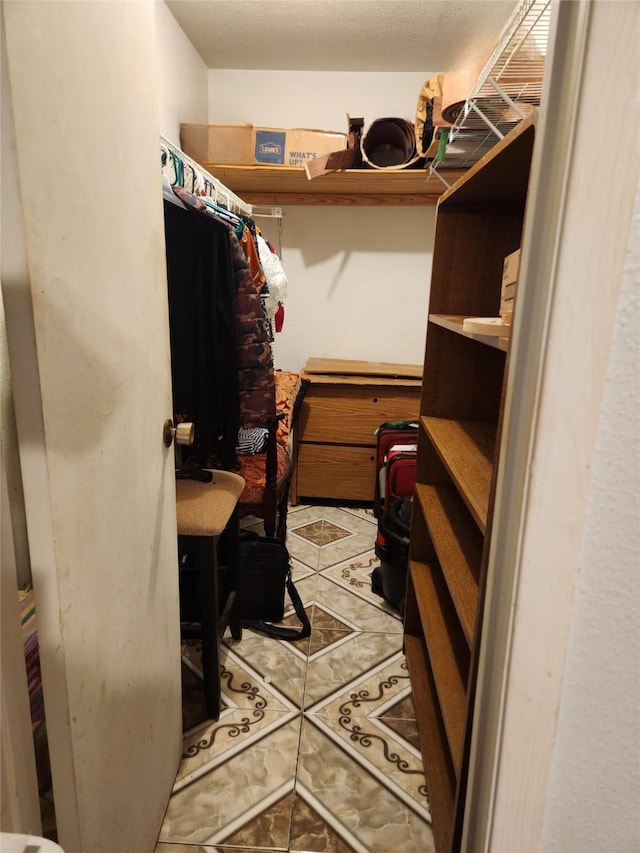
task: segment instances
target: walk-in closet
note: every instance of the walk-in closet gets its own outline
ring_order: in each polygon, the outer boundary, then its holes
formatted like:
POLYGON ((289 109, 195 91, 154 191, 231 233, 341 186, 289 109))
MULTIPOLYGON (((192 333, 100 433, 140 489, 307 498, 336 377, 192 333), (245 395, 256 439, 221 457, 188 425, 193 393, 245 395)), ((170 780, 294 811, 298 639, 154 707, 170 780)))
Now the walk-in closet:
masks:
POLYGON ((640 209, 640 2, 596 0, 127 0, 120 2, 4 0, 1 11, 2 205, 2 399, 1 848, 9 853, 477 853, 625 853, 640 846, 640 667, 638 310, 640 209), (391 456, 407 464, 402 487, 384 478, 391 456), (379 458, 382 432, 397 430, 403 441, 379 458), (278 162, 281 142, 315 139, 321 150, 289 142, 290 163, 278 162))

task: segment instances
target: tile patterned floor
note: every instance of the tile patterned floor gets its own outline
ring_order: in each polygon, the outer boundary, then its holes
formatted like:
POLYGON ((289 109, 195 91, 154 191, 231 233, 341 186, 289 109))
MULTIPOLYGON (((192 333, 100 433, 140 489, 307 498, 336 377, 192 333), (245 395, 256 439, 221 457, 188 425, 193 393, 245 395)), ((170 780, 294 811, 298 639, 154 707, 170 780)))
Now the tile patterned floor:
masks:
MULTIPOLYGON (((292 558, 294 579, 312 624, 312 638, 294 642, 277 641, 245 630, 241 641, 226 640, 222 664, 223 709, 218 723, 205 720, 199 677, 198 644, 193 642, 183 648, 183 677, 184 753, 155 853, 260 853, 264 851, 317 851, 321 853, 425 853, 434 849, 411 691, 402 648, 402 625, 397 612, 371 591, 370 574, 378 562, 373 551, 377 526, 371 510, 316 506, 290 507, 287 544, 292 558)), ((284 624, 298 624, 291 607, 284 624)))

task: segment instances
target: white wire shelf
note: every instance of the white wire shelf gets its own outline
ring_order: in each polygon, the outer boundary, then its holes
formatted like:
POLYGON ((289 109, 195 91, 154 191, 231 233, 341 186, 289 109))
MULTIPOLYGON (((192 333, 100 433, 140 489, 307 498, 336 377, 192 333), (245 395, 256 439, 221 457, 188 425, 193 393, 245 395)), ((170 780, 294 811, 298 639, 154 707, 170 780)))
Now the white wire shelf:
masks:
POLYGON ((439 169, 463 169, 471 167, 524 118, 541 103, 546 55, 551 16, 551 0, 521 0, 504 29, 501 39, 484 67, 467 99, 454 111, 453 122, 448 131, 448 142, 443 158, 430 163, 430 172, 436 175, 448 187, 448 181, 439 173, 439 169))

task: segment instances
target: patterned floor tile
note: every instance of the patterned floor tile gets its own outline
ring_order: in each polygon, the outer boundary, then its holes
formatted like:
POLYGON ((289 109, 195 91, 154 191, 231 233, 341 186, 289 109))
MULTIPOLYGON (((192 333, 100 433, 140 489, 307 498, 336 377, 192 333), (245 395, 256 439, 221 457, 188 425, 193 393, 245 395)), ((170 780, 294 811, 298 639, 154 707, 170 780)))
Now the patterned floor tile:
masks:
POLYGON ((342 695, 344 688, 354 680, 375 669, 382 663, 398 653, 402 647, 402 636, 398 634, 367 633, 354 631, 322 650, 310 655, 307 670, 304 699, 304 711, 313 711, 316 704, 342 695))
POLYGON ((375 632, 394 633, 401 634, 403 629, 402 623, 398 614, 380 603, 360 594, 355 590, 346 589, 323 574, 318 576, 315 595, 314 612, 314 619, 317 610, 321 609, 328 613, 338 615, 358 630, 375 632))
POLYGON ((259 849, 288 848, 290 815, 300 733, 301 716, 263 711, 260 720, 264 728, 242 743, 237 741, 238 735, 251 724, 242 721, 251 715, 239 710, 210 729, 221 733, 219 738, 193 736, 185 738, 185 752, 159 838, 161 842, 177 841, 183 844, 222 845, 229 843, 259 849))
MULTIPOLYGON (((289 509, 287 546, 292 559, 292 576, 312 624, 312 638, 294 642, 279 641, 244 628, 242 641, 224 640, 221 663, 222 711, 218 722, 207 721, 203 702, 198 643, 183 646, 183 689, 184 753, 155 853, 269 853, 273 851, 316 853, 428 853, 434 849, 412 695, 402 647, 402 624, 399 613, 371 590, 371 572, 379 563, 373 549, 378 524, 370 508, 302 505, 289 509)), ((298 628, 300 624, 287 595, 283 624, 298 628)), ((260 519, 244 519, 242 524, 263 534, 260 519)))
POLYGON ((377 519, 374 515, 373 510, 371 506, 357 507, 359 506, 353 506, 351 507, 341 507, 342 511, 346 513, 355 515, 358 517, 363 518, 376 525, 377 525, 377 519))
MULTIPOLYGON (((378 755, 371 759, 363 754, 366 749, 374 749, 373 743, 367 747, 360 743, 353 746, 350 740, 318 718, 312 716, 304 718, 301 737, 290 846, 291 851, 312 850, 321 853, 332 849, 370 853, 386 853, 398 849, 405 853, 423 853, 434 850, 428 809, 424 795, 419 790, 424 781, 417 758, 411 764, 411 750, 404 750, 399 760, 403 768, 379 769, 380 755, 385 756, 381 740, 376 742, 378 755), (329 832, 339 839, 341 847, 326 847, 326 836, 329 832), (324 838, 318 830, 321 821, 328 827, 324 838), (312 825, 306 830, 306 820, 311 812, 312 825)), ((362 721, 363 730, 370 721, 362 721)))
MULTIPOLYGON (((254 690, 269 696, 274 710, 301 708, 306 672, 309 639, 292 642, 282 641, 261 635, 248 629, 243 629, 242 641, 225 640, 222 656, 222 675, 223 703, 230 707, 249 707, 247 703, 252 701, 247 691, 254 690)), ((280 624, 291 626, 294 621, 287 618, 280 624)))
POLYGON ((323 519, 316 521, 312 521, 295 528, 295 534, 304 539, 319 547, 327 545, 353 535, 350 531, 335 524, 329 521, 323 519))
POLYGON ((271 848, 266 850, 264 848, 229 846, 194 845, 169 842, 164 843, 162 842, 156 845, 154 853, 232 853, 266 853, 270 853, 271 850, 275 850, 278 848, 271 848))
POLYGON ((377 531, 377 524, 374 519, 335 507, 308 507, 296 513, 295 518, 291 518, 289 525, 288 546, 292 554, 308 565, 315 565, 321 569, 370 550, 375 542, 377 531), (342 536, 332 541, 327 541, 320 545, 314 545, 296 532, 300 529, 304 535, 309 524, 322 522, 320 529, 337 529, 350 532, 348 536, 342 536))
POLYGON ((321 576, 329 579, 354 595, 369 602, 398 620, 398 630, 402 630, 400 613, 379 595, 372 591, 372 573, 376 567, 380 566, 380 561, 373 549, 321 570, 321 576))
POLYGON ((350 682, 346 683, 326 699, 316 702, 309 711, 325 717, 374 717, 384 719, 387 725, 392 720, 402 720, 415 723, 415 711, 412 699, 408 669, 402 650, 365 672, 359 672, 350 682))

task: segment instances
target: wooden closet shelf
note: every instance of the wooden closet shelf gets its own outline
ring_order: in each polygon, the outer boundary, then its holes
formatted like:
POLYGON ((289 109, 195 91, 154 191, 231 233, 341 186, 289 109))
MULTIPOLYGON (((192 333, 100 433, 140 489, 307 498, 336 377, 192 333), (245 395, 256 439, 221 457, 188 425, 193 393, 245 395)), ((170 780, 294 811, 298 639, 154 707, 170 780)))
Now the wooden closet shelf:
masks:
POLYGON ((493 468, 493 459, 496 435, 496 424, 484 421, 456 420, 426 416, 422 416, 420 421, 448 472, 482 533, 486 532, 487 517, 493 468))
POLYGON ((463 330, 463 322, 468 315, 429 314, 429 321, 433 324, 454 332, 458 334, 486 345, 508 353, 510 338, 505 336, 481 335, 463 330))
POLYGON ((451 850, 456 781, 447 747, 432 674, 424 643, 421 638, 410 634, 404 634, 405 653, 409 670, 424 767, 429 790, 429 800, 436 850, 451 850))
POLYGON ((453 765, 457 774, 461 765, 466 706, 466 684, 468 676, 469 651, 461 636, 457 618, 439 568, 411 560, 410 569, 414 591, 421 618, 427 650, 453 765))
MULTIPOLYGON (((340 171, 309 180, 304 169, 300 167, 243 166, 209 163, 203 167, 249 203, 257 205, 374 205, 414 205, 435 206, 446 188, 441 180, 423 169, 387 170, 361 169, 340 171)), ((465 171, 442 172, 444 178, 450 183, 455 182, 465 171)))
POLYGON ((318 374, 327 376, 331 375, 339 377, 342 382, 344 376, 353 376, 365 379, 369 378, 378 381, 383 377, 394 380, 405 379, 422 381, 423 365, 355 360, 310 357, 304 367, 304 374, 318 374))
POLYGON ((536 109, 500 141, 495 144, 480 160, 465 172, 460 181, 443 195, 441 206, 445 208, 464 209, 469 212, 476 208, 497 211, 511 209, 519 209, 523 213, 527 195, 531 157, 538 112, 536 109))
POLYGON ((472 647, 478 604, 478 588, 483 546, 483 538, 453 486, 416 484, 416 495, 429 531, 446 582, 468 646, 472 647))
POLYGON ((333 374, 309 373, 305 367, 302 373, 303 378, 317 385, 336 386, 345 385, 348 381, 352 386, 365 387, 413 388, 420 388, 422 383, 421 379, 386 376, 362 375, 359 376, 346 373, 342 374, 333 374))

